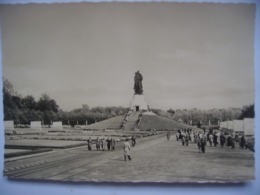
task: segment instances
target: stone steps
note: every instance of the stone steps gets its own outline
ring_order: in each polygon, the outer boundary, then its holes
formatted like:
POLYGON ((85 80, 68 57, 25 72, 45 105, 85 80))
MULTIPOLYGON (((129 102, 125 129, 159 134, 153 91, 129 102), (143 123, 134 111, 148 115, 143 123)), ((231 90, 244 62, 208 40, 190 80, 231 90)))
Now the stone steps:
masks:
POLYGON ((124 130, 126 131, 130 131, 134 130, 134 126, 135 126, 137 120, 138 120, 140 113, 141 112, 132 112, 129 117, 125 125, 125 126, 124 130))

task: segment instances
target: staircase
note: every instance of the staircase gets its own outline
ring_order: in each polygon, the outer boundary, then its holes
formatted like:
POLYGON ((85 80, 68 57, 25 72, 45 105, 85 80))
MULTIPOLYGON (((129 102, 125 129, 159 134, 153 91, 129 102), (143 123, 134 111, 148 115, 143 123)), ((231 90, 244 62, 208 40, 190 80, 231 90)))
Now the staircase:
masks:
POLYGON ((128 118, 128 119, 125 125, 124 130, 125 131, 130 131, 134 130, 134 126, 135 126, 137 120, 138 120, 140 113, 141 112, 132 112, 128 118))

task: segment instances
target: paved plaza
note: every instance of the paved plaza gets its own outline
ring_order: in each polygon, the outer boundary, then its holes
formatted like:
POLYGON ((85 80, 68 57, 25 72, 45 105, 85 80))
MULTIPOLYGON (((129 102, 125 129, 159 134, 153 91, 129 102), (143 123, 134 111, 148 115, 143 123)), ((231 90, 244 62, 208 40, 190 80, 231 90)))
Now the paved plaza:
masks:
POLYGON ((173 135, 168 142, 164 134, 142 138, 137 140, 137 145, 131 148, 131 152, 132 160, 125 162, 123 156, 122 143, 117 143, 116 151, 88 151, 86 146, 67 149, 56 149, 50 152, 6 159, 5 164, 5 173, 9 178, 24 179, 54 180, 71 181, 105 181, 128 182, 128 181, 137 182, 143 181, 148 182, 202 182, 207 181, 211 182, 238 181, 246 181, 254 179, 254 153, 248 150, 243 150, 238 148, 232 149, 217 147, 211 147, 207 146, 205 154, 199 152, 197 148, 196 144, 192 143, 187 146, 182 146, 181 142, 177 142, 173 135))

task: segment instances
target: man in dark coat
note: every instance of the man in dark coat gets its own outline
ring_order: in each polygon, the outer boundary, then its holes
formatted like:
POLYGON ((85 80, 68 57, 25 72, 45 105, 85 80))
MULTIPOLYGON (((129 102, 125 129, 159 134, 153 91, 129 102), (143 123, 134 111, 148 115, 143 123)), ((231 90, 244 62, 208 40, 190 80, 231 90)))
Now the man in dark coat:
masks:
POLYGON ((244 135, 242 135, 240 141, 240 146, 243 150, 244 149, 246 142, 244 135))
POLYGON ((228 135, 227 140, 227 144, 228 148, 231 147, 232 147, 232 140, 231 135, 228 135))
POLYGON ((223 134, 222 132, 220 136, 220 141, 221 147, 223 147, 226 141, 226 139, 224 135, 223 134))
POLYGON ((109 137, 107 140, 107 147, 108 151, 110 151, 111 141, 111 139, 109 137))
POLYGON ((116 140, 113 138, 111 138, 111 151, 114 151, 115 150, 116 140))
POLYGON ((167 135, 167 139, 169 142, 170 136, 170 131, 168 129, 167 133, 166 137, 167 135))
POLYGON ((89 137, 88 142, 88 150, 91 151, 92 149, 92 141, 91 137, 89 137))
POLYGON ((131 139, 132 139, 132 146, 134 147, 136 144, 136 138, 134 134, 131 139))
POLYGON ((218 143, 217 138, 217 136, 216 131, 213 136, 213 142, 215 147, 216 147, 218 143))

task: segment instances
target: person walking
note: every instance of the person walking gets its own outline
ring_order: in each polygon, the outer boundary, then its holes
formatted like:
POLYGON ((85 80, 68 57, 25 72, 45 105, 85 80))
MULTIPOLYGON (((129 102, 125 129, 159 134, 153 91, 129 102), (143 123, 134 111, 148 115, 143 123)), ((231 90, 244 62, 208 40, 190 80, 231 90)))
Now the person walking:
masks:
POLYGON ((100 151, 100 141, 99 137, 97 137, 96 142, 96 147, 97 151, 100 151))
POLYGON ((231 148, 234 149, 235 147, 235 138, 231 133, 231 148))
POLYGON ((132 146, 134 147, 136 144, 136 138, 134 134, 131 139, 132 139, 132 146))
POLYGON ((201 144, 200 142, 201 148, 201 152, 204 153, 205 153, 206 149, 206 145, 207 137, 205 134, 203 134, 201 139, 200 140, 201 144))
POLYGON ((213 136, 210 132, 209 136, 209 140, 210 146, 212 146, 213 140, 213 136))
POLYGON ((104 146, 103 139, 102 137, 100 140, 100 150, 103 151, 104 146))
POLYGON ((179 139, 180 133, 178 131, 176 134, 176 141, 180 140, 179 139))
POLYGON ((213 136, 213 139, 214 147, 216 147, 218 143, 217 138, 217 136, 216 131, 213 136))
POLYGON ((168 129, 167 134, 166 136, 168 141, 169 141, 170 137, 170 131, 168 129))
POLYGON ((103 151, 107 150, 106 149, 106 138, 104 138, 102 139, 103 151))
POLYGON ((221 147, 223 147, 226 141, 226 138, 222 132, 220 135, 220 141, 221 147))
POLYGON ((92 149, 92 141, 91 137, 89 137, 88 142, 88 150, 91 151, 92 149))
POLYGON ((193 144, 194 142, 194 134, 193 130, 190 134, 190 135, 191 140, 190 140, 193 144))
POLYGON ((187 132, 185 139, 185 145, 188 146, 189 142, 189 137, 190 137, 188 133, 187 132))
POLYGON ((186 135, 187 137, 186 133, 182 132, 181 134, 182 146, 184 146, 186 141, 186 135))
POLYGON ((130 145, 128 141, 130 140, 127 138, 124 143, 123 147, 124 153, 124 159, 126 162, 128 157, 128 160, 132 160, 130 154, 130 145))
POLYGON ((115 150, 116 140, 113 138, 111 138, 111 151, 114 151, 115 150))
POLYGON ((228 149, 230 147, 232 147, 232 139, 230 133, 227 138, 227 145, 228 149))
POLYGON ((244 135, 242 135, 240 139, 240 146, 243 150, 244 149, 246 142, 244 135))
POLYGON ((108 138, 107 141, 107 147, 108 151, 110 151, 111 143, 111 138, 108 138))

